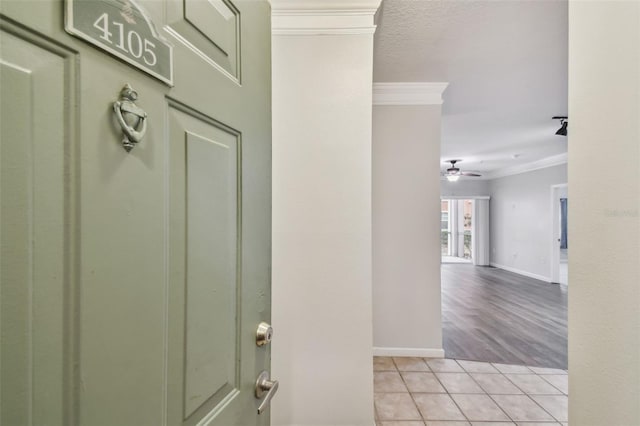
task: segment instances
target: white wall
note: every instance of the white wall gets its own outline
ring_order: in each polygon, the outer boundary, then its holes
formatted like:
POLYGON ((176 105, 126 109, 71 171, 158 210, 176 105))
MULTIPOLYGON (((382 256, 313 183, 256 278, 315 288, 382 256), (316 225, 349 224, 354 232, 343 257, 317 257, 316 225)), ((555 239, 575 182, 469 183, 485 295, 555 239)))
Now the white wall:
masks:
POLYGON ((450 182, 445 179, 440 182, 440 189, 442 198, 446 198, 448 196, 453 196, 457 197, 462 196, 485 196, 489 195, 489 181, 484 179, 464 178, 464 177, 456 182, 450 182))
POLYGON ((569 421, 571 425, 640 425, 640 75, 640 2, 593 2, 571 1, 569 13, 569 143, 569 233, 570 243, 569 270, 569 421))
POLYGON ((489 181, 490 195, 490 218, 491 264, 545 281, 550 281, 552 224, 551 185, 567 183, 567 164, 547 168, 500 178, 489 181))
POLYGON ((441 114, 441 105, 420 105, 402 106, 376 105, 373 109, 373 308, 374 351, 378 355, 443 356, 442 343, 440 282, 440 194, 439 161, 441 114))
POLYGON ((339 1, 324 1, 325 13, 318 15, 314 9, 292 10, 286 7, 314 7, 314 2, 273 2, 272 70, 273 78, 273 232, 272 291, 274 339, 272 343, 272 377, 280 381, 280 388, 272 403, 272 422, 273 426, 292 425, 373 425, 371 209, 371 141, 373 17, 378 1, 363 2, 361 13, 353 13, 359 6, 351 3, 352 11, 343 11, 339 1))

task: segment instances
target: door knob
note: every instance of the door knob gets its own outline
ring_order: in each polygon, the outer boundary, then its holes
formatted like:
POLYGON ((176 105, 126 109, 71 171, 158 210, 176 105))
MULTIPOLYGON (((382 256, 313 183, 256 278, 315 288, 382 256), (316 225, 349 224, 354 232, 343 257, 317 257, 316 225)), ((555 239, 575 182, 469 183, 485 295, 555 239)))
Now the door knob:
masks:
POLYGON ((266 409, 274 395, 278 391, 279 382, 276 380, 271 381, 269 372, 265 371, 262 371, 256 380, 255 395, 257 399, 264 398, 257 410, 258 414, 262 414, 266 409))

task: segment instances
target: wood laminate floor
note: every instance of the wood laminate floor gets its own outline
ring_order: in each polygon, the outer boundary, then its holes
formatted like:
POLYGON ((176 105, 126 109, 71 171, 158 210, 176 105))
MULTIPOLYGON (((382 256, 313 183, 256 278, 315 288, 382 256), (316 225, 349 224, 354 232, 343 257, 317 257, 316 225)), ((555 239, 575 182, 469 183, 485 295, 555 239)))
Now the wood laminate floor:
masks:
POLYGON ((499 269, 462 264, 442 264, 443 335, 445 353, 447 358, 567 369, 567 286, 547 283, 499 269))

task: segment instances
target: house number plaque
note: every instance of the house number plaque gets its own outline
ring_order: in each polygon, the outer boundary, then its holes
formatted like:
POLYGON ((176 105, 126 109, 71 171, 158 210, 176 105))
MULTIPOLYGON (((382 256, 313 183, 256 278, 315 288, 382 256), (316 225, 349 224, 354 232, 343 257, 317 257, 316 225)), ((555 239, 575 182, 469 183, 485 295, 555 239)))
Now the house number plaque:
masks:
POLYGON ((131 64, 145 72, 171 86, 173 85, 173 69, 172 46, 162 39, 148 14, 139 6, 135 0, 66 0, 65 28, 67 32, 88 42, 131 64))

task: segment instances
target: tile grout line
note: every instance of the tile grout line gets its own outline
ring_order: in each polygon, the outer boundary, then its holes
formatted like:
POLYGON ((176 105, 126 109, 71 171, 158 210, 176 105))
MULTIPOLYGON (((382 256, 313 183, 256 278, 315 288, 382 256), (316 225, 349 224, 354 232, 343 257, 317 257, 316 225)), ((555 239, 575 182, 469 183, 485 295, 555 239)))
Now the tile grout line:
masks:
MULTIPOLYGON (((558 419, 533 398, 532 397, 531 395, 527 394, 528 397, 545 412, 553 419, 557 422, 560 423, 564 422, 558 419)), ((544 395, 534 395, 537 396, 566 396, 564 395, 556 395, 558 394, 552 395, 546 395, 542 394, 544 395)))
MULTIPOLYGON (((449 391, 445 385, 441 381, 435 371, 433 372, 434 376, 443 388, 445 390, 446 394, 458 409, 463 416, 469 424, 470 425, 472 424, 471 421, 464 412, 449 392, 449 391)), ((467 371, 454 359, 453 360, 463 371, 467 371)), ((429 368, 431 368, 430 365, 429 368)), ((426 420, 425 423, 426 425, 426 420)))
POLYGON ((550 382, 545 378, 545 375, 540 375, 542 374, 538 375, 540 377, 547 383, 559 391, 563 395, 568 396, 568 393, 565 394, 565 392, 557 386, 550 382))
MULTIPOLYGON (((398 369, 398 374, 400 375, 401 379, 406 387, 412 401, 421 418, 424 425, 426 425, 426 420, 423 415, 422 412, 418 406, 413 395, 413 392, 411 392, 403 376, 401 371, 398 369)), ((424 363, 427 367, 431 372, 430 368, 424 359, 425 358, 421 358, 423 363, 424 363)), ((396 365, 395 360, 392 356, 392 360, 397 369, 397 363, 396 365)))
MULTIPOLYGON (((489 399, 493 401, 494 403, 498 408, 512 423, 517 424, 515 420, 501 407, 498 403, 482 386, 472 375, 470 372, 466 372, 469 376, 489 398, 489 399)), ((490 363, 487 363, 497 370, 499 375, 502 375, 506 380, 506 376, 490 363)), ((518 389, 520 388, 515 387, 518 389)))
POLYGON ((376 395, 375 388, 374 389, 374 399, 373 403, 374 413, 374 425, 377 426, 378 426, 378 420, 380 420, 375 402, 375 393, 376 395))
MULTIPOLYGON (((563 423, 559 420, 534 399, 530 394, 520 387, 514 382, 505 374, 505 378, 524 393, 532 402, 543 410, 547 414, 558 423, 563 423)), ((558 394, 538 394, 541 396, 558 396, 558 394)), ((533 375, 540 376, 532 370, 533 375)), ((561 396, 565 395, 558 389, 557 390, 561 392, 561 396)), ((556 389, 553 385, 549 384, 555 389, 556 389)), ((547 383, 546 380, 543 379, 544 382, 547 383)))
MULTIPOLYGON (((395 361, 394 357, 390 357, 404 385, 407 390, 412 401, 421 419, 423 424, 426 425, 426 421, 413 396, 413 394, 409 389, 405 380, 395 361)), ((428 369, 429 368, 425 361, 423 360, 428 369)))
MULTIPOLYGON (((375 401, 375 394, 380 392, 376 392, 375 385, 375 374, 387 370, 376 370, 375 367, 375 359, 376 357, 374 355, 374 367, 373 365, 374 370, 373 372, 374 378, 374 382, 373 384, 374 390, 373 394, 374 398, 374 405, 373 403, 374 409, 374 424, 375 426, 379 426, 379 421, 382 422, 382 419, 380 419, 378 413, 375 401)), ((395 363, 394 366, 395 368, 395 363)))
POLYGON ((491 399, 505 415, 509 418, 511 422, 517 425, 516 420, 511 417, 500 405, 493 397, 492 395, 487 393, 486 395, 491 399))

